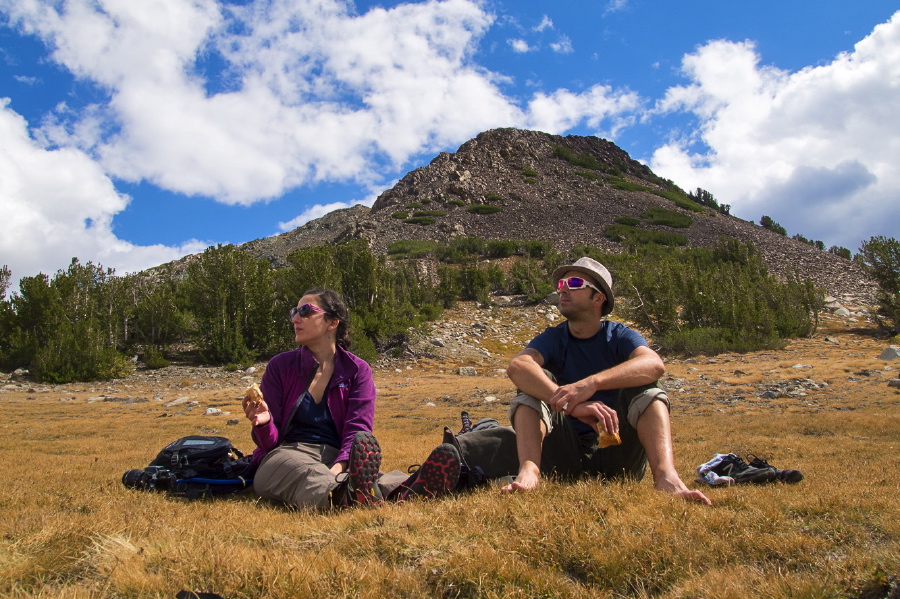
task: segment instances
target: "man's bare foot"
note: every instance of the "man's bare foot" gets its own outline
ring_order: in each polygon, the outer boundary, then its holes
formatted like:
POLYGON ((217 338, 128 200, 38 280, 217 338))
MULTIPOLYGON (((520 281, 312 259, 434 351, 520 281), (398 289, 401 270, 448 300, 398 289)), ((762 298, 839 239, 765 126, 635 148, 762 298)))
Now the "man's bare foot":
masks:
POLYGON ((681 479, 676 477, 674 480, 662 479, 656 482, 654 486, 658 490, 678 496, 687 501, 692 501, 711 506, 712 502, 700 491, 688 489, 681 479))
POLYGON ((525 492, 534 490, 540 485, 540 474, 539 469, 535 468, 523 467, 519 472, 514 481, 500 489, 503 492, 509 493, 514 492, 525 492))

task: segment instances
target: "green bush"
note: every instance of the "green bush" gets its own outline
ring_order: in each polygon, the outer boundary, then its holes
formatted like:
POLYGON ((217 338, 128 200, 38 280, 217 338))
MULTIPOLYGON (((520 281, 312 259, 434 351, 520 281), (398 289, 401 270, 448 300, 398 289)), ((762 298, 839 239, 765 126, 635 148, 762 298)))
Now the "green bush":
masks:
POLYGON ((460 293, 460 283, 459 270, 453 266, 442 265, 437 268, 437 273, 439 281, 438 285, 437 296, 444 308, 451 308, 455 306, 460 293))
POLYGON ((464 300, 472 300, 483 304, 489 302, 489 278, 487 269, 483 268, 477 264, 463 265, 459 271, 460 293, 460 298, 464 300))
POLYGON ((608 181, 614 189, 633 192, 644 191, 651 191, 647 187, 621 178, 611 177, 608 181))
POLYGON ((511 293, 526 295, 530 301, 536 302, 542 300, 553 291, 553 286, 549 281, 549 277, 546 269, 542 268, 536 259, 524 258, 515 262, 510 270, 508 283, 511 293))
POLYGON ((502 208, 498 206, 487 204, 476 204, 468 207, 467 211, 474 214, 484 215, 488 214, 492 214, 498 212, 502 210, 502 208))
POLYGON ((619 217, 615 219, 616 223, 630 227, 634 227, 640 224, 641 220, 633 217, 619 217))
POLYGON ((787 232, 785 228, 776 222, 769 216, 763 215, 760 220, 760 225, 765 228, 782 235, 786 236, 787 232))
POLYGON ((657 191, 652 191, 657 195, 667 198, 673 201, 678 207, 699 213, 705 212, 704 211, 703 207, 688 199, 680 195, 669 192, 657 191))
POLYGON ((634 227, 618 224, 608 225, 604 230, 604 234, 608 239, 618 242, 624 242, 630 245, 637 246, 652 244, 667 246, 684 246, 688 244, 688 238, 682 235, 668 232, 639 229, 634 227))
POLYGON ((662 336, 659 344, 665 348, 665 352, 686 356, 704 355, 708 356, 729 352, 736 352, 741 353, 753 351, 783 349, 787 343, 783 340, 776 337, 747 338, 743 333, 737 333, 721 328, 710 327, 673 331, 662 336))
POLYGON ((486 251, 486 256, 492 258, 503 258, 511 256, 515 254, 517 249, 517 245, 514 241, 508 240, 493 240, 487 242, 486 251))
POLYGON ((530 184, 536 184, 537 180, 536 178, 530 177, 526 177, 524 180, 525 183, 530 184))
POLYGON ((62 329, 45 345, 39 349, 31 366, 31 372, 39 381, 54 384, 122 378, 134 372, 134 364, 124 356, 106 344, 101 333, 95 329, 87 322, 62 329))
POLYGON ((493 193, 488 193, 484 196, 487 201, 492 202, 502 202, 504 198, 501 196, 497 194, 493 193))
POLYGON ((407 224, 413 224, 425 226, 434 224, 436 222, 434 218, 421 216, 415 216, 410 218, 404 219, 403 222, 407 224))
POLYGON ((533 240, 519 242, 523 253, 523 255, 528 258, 540 259, 545 257, 553 248, 552 243, 533 240))
POLYGON ((538 172, 530 168, 523 168, 522 173, 527 177, 536 177, 538 176, 538 172))
POLYGON ((399 212, 394 212, 390 215, 394 218, 402 220, 408 218, 410 213, 402 211, 397 211, 399 212))
POLYGON ((853 256, 850 250, 844 247, 834 245, 829 248, 828 252, 849 260, 851 260, 853 256))
POLYGON ((602 170, 602 165, 591 155, 578 153, 565 146, 558 145, 554 147, 553 155, 566 161, 575 166, 578 166, 592 170, 602 170))
POLYGON ((811 335, 817 325, 817 314, 822 309, 824 294, 809 281, 792 278, 781 280, 769 275, 760 255, 753 245, 722 239, 716 249, 675 249, 644 247, 633 254, 610 257, 609 262, 599 257, 613 271, 618 294, 623 299, 621 313, 641 327, 653 331, 655 338, 666 352, 689 353, 717 353, 723 351, 749 351, 782 346, 782 339, 811 335))
POLYGON ((693 219, 689 216, 679 212, 662 208, 651 208, 641 213, 640 216, 645 219, 651 224, 667 226, 677 228, 686 228, 691 226, 693 219))
POLYGON ((576 171, 575 174, 584 178, 597 181, 601 181, 605 180, 601 174, 585 171, 576 171))
POLYGON ((454 200, 449 200, 447 203, 454 206, 465 206, 466 202, 456 199, 452 199, 454 200))
POLYGON ((882 325, 890 327, 893 333, 900 331, 900 241, 882 236, 876 236, 863 243, 857 255, 862 263, 865 270, 878 285, 877 299, 879 303, 878 315, 882 319, 882 325))
POLYGON ((388 247, 388 255, 394 257, 423 258, 436 255, 436 253, 443 245, 437 242, 422 240, 399 240, 390 243, 388 247))
POLYGON ((150 345, 145 348, 143 359, 145 366, 150 369, 157 369, 164 368, 170 365, 170 363, 164 356, 161 350, 156 345, 150 345))

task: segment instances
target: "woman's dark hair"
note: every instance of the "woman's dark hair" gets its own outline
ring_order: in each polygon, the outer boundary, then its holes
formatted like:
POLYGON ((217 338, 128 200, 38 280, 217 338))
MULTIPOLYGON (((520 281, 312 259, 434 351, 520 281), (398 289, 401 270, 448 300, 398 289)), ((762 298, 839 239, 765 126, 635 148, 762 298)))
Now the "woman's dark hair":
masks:
POLYGON ((336 343, 345 349, 349 349, 351 344, 349 322, 349 311, 343 298, 336 292, 330 289, 324 288, 313 288, 303 293, 302 296, 313 295, 317 297, 320 307, 326 311, 326 317, 338 320, 339 324, 335 332, 336 343))

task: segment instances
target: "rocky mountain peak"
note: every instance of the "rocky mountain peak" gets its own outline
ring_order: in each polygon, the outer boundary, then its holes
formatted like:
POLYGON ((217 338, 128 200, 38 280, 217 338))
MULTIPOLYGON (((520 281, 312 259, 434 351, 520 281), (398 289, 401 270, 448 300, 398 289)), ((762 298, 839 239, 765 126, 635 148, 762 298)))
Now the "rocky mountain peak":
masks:
POLYGON ((455 153, 441 152, 427 165, 409 172, 392 188, 382 193, 370 209, 360 206, 328 214, 289 233, 244 244, 246 250, 279 266, 293 249, 352 239, 365 239, 376 253, 386 253, 390 243, 399 240, 427 240, 445 242, 456 236, 472 236, 488 239, 526 239, 552 242, 557 249, 566 250, 581 243, 613 252, 622 251, 622 244, 607 237, 606 228, 624 218, 639 223, 639 229, 682 234, 691 246, 712 247, 724 236, 755 243, 773 273, 786 275, 793 270, 812 279, 832 294, 870 297, 875 287, 855 263, 708 207, 688 209, 672 200, 673 182, 662 179, 609 140, 586 136, 560 136, 534 131, 505 128, 486 131, 461 145, 455 153), (649 222, 645 215, 654 209, 685 214, 691 225, 679 228, 649 222))

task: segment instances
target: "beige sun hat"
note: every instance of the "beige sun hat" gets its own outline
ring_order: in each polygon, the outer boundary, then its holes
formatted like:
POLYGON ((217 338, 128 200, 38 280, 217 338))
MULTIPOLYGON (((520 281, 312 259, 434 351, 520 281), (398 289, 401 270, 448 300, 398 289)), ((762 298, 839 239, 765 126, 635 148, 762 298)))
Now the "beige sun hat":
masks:
POLYGON ((614 305, 614 297, 612 291, 612 279, 609 270, 599 262, 589 257, 582 257, 570 265, 561 266, 554 270, 552 274, 552 280, 557 283, 563 276, 566 272, 575 271, 587 275, 597 283, 606 297, 601 315, 606 316, 612 312, 614 305))

